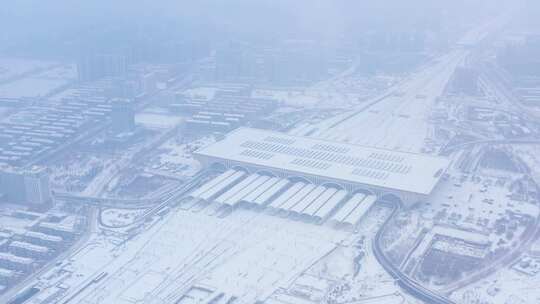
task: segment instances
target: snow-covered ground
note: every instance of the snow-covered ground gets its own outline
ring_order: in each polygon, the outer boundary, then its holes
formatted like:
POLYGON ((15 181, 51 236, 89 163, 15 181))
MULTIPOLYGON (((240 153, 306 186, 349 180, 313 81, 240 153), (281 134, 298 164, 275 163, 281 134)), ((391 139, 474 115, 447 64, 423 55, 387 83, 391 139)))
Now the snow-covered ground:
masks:
POLYGON ((216 93, 219 89, 216 87, 198 87, 196 88, 192 88, 184 91, 183 93, 186 97, 205 100, 209 100, 213 99, 216 93))
POLYGON ((527 165, 531 170, 532 177, 534 178, 537 183, 540 182, 540 146, 536 145, 525 145, 519 146, 514 147, 514 151, 527 165))
POLYGON ((14 58, 9 58, 5 57, 0 59, 0 81, 1 81, 40 69, 48 68, 56 64, 53 62, 14 58))
POLYGON ((537 287, 540 286, 540 275, 531 276, 520 272, 511 268, 503 268, 493 275, 486 279, 466 287, 452 294, 452 298, 459 303, 469 304, 480 303, 492 303, 496 304, 500 303, 517 304, 525 304, 540 303, 540 294, 537 287))
POLYGON ((345 120, 344 118, 363 107, 362 103, 351 112, 327 120, 312 126, 315 131, 312 136, 319 138, 336 141, 341 141, 363 145, 409 152, 421 152, 430 131, 429 116, 432 107, 443 92, 455 68, 462 63, 467 53, 461 50, 457 50, 443 57, 436 63, 417 72, 397 86, 391 89, 392 94, 383 98, 381 101, 345 120))
POLYGON ((163 175, 181 177, 192 176, 201 170, 201 164, 193 158, 192 152, 215 141, 214 137, 208 136, 189 143, 178 143, 176 138, 169 139, 157 149, 158 153, 146 167, 146 171, 163 175))
MULTIPOLYGON (((156 223, 153 227, 118 246, 120 240, 100 234, 94 235, 87 246, 72 256, 68 265, 51 270, 44 278, 66 271, 70 272, 62 281, 63 286, 70 286, 69 294, 76 292, 94 278, 105 271, 108 275, 98 283, 87 287, 72 303, 135 303, 140 300, 146 303, 161 303, 162 299, 171 299, 179 297, 192 285, 201 284, 215 290, 239 297, 244 301, 253 303, 258 298, 268 296, 278 288, 286 288, 295 277, 328 252, 348 236, 347 232, 335 230, 329 227, 312 225, 250 211, 238 210, 224 218, 206 215, 205 212, 178 211, 169 214, 166 219, 156 223)), ((55 280, 46 280, 47 285, 55 284, 55 280)))
MULTIPOLYGON (((60 286, 65 289, 59 301, 73 297, 69 303, 108 303, 123 304, 146 303, 199 303, 219 294, 237 298, 238 303, 254 303, 259 300, 268 303, 319 303, 324 300, 353 301, 360 303, 418 303, 399 293, 399 287, 377 262, 372 252, 371 243, 378 230, 390 213, 389 208, 377 207, 371 210, 354 233, 334 228, 330 225, 316 225, 251 210, 237 209, 225 217, 214 216, 209 208, 175 208, 162 219, 149 222, 131 232, 131 228, 122 229, 96 228, 86 245, 39 278, 38 286, 45 292, 60 286), (185 301, 176 302, 184 296, 185 301)), ((122 224, 140 215, 143 210, 107 209, 102 214, 102 220, 110 224, 122 224)))
POLYGON ((100 215, 101 216, 101 220, 103 224, 109 227, 123 227, 129 225, 133 223, 144 214, 145 210, 143 209, 120 209, 110 208, 102 211, 100 215))
POLYGON ((375 77, 358 80, 354 78, 350 79, 330 80, 319 83, 309 88, 303 90, 293 89, 288 90, 282 89, 258 89, 253 91, 253 97, 260 98, 270 98, 275 99, 281 102, 283 106, 300 108, 305 109, 315 109, 336 108, 349 109, 359 105, 366 101, 395 82, 395 79, 382 79, 375 77))
MULTIPOLYGON (((2 84, 0 84, 0 97, 10 98, 29 97, 35 97, 44 96, 51 93, 56 90, 63 87, 76 79, 77 75, 75 65, 65 65, 61 66, 55 67, 46 71, 33 74, 23 78, 2 84)), ((45 67, 50 68, 47 64, 45 67)))
MULTIPOLYGON (((427 219, 432 219, 442 212, 446 214, 444 220, 462 227, 479 231, 492 232, 497 220, 505 217, 508 212, 516 214, 528 215, 535 219, 539 214, 539 207, 529 202, 512 199, 510 196, 511 192, 509 188, 511 180, 506 181, 503 185, 498 179, 484 176, 476 176, 474 180, 468 179, 463 181, 456 177, 440 183, 435 190, 433 194, 429 199, 430 206, 425 206, 426 210, 421 214, 427 219)), ((493 239, 492 241, 496 244, 500 238, 492 234, 493 239)))

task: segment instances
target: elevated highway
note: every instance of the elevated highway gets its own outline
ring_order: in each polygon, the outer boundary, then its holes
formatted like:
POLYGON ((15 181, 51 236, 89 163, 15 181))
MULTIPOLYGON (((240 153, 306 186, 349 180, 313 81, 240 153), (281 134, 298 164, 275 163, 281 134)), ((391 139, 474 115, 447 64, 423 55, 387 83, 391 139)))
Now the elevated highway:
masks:
POLYGON ((100 197, 79 195, 80 194, 62 193, 54 193, 53 197, 56 200, 60 200, 73 203, 84 204, 92 205, 102 207, 112 207, 127 206, 138 207, 148 205, 154 203, 156 199, 135 199, 113 198, 100 197))

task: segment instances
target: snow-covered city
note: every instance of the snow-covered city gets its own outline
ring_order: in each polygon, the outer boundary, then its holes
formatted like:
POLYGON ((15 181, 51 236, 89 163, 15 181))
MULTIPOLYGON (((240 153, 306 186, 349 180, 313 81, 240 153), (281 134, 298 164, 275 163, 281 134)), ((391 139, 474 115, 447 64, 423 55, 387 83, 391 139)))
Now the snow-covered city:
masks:
POLYGON ((376 4, 341 0, 205 1, 190 3, 174 1, 26 1, 0 5, 0 151, 0 303, 17 304, 524 304, 540 303, 540 50, 540 5, 533 0, 383 1, 376 4))

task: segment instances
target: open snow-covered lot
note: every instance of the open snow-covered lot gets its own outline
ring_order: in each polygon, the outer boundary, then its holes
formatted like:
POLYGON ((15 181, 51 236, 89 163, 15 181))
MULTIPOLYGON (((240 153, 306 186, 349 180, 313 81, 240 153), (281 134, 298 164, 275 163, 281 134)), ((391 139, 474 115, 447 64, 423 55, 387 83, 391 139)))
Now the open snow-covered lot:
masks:
POLYGON ((252 303, 258 299, 268 297, 278 288, 286 288, 299 275, 351 234, 325 226, 319 226, 240 209, 223 218, 207 215, 204 209, 198 212, 181 210, 171 212, 164 220, 156 222, 151 228, 125 241, 111 235, 96 234, 86 247, 74 254, 66 265, 52 270, 44 276, 49 287, 55 274, 65 273, 60 284, 70 287, 65 294, 66 298, 75 295, 71 303, 174 303, 194 286, 203 286, 209 290, 226 294, 252 303), (101 274, 107 274, 100 281, 92 283, 101 274))

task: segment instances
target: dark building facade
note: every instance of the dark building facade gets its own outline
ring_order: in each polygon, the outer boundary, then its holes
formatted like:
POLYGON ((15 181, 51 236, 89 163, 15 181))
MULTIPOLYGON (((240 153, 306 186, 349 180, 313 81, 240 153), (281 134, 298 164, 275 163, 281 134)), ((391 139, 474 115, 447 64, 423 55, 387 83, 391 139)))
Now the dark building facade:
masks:
POLYGON ((118 133, 130 132, 134 130, 135 126, 135 115, 134 106, 133 102, 129 99, 119 98, 111 99, 112 113, 111 111, 112 131, 118 133))
POLYGON ((105 77, 110 76, 123 76, 127 74, 128 59, 126 56, 119 54, 90 54, 82 56, 77 65, 78 76, 79 82, 92 81, 105 77))
POLYGON ((36 167, 28 170, 18 170, 11 168, 5 168, 0 171, 0 191, 3 195, 3 200, 9 203, 39 205, 47 204, 52 200, 49 183, 49 176, 45 169, 36 167))

